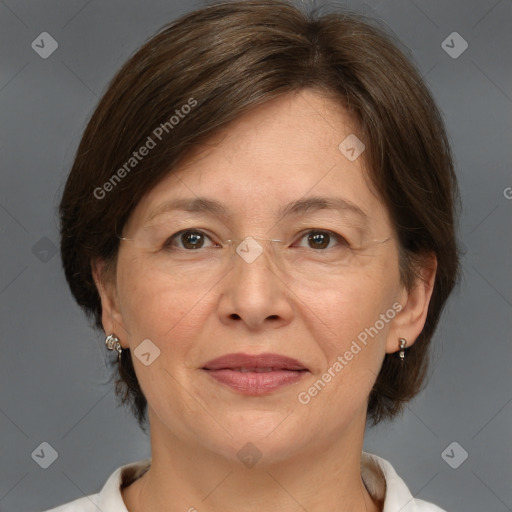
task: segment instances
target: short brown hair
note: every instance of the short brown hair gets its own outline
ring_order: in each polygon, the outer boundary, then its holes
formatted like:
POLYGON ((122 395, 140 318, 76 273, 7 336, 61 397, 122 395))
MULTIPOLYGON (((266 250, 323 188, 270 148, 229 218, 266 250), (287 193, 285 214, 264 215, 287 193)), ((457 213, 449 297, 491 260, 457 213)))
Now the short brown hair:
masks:
MULTIPOLYGON (((368 417, 375 424, 396 414, 423 387, 428 363, 428 347, 445 303, 457 280, 459 263, 455 231, 458 194, 451 153, 442 118, 429 91, 416 69, 398 48, 392 37, 372 20, 346 11, 322 14, 304 10, 286 1, 250 0, 214 4, 191 13, 164 27, 127 61, 113 79, 89 121, 80 144, 60 204, 61 254, 66 277, 74 297, 101 329, 101 301, 91 273, 91 262, 98 259, 115 264, 119 243, 118 235, 138 201, 173 169, 197 145, 207 140, 212 134, 251 109, 281 95, 311 87, 335 97, 357 123, 367 148, 364 154, 371 179, 392 216, 399 240, 401 278, 406 287, 411 288, 422 255, 435 253, 438 264, 434 288, 424 329, 408 350, 405 365, 393 354, 387 354, 368 401, 368 417), (142 160, 125 165, 158 126, 167 126, 165 144, 158 144, 142 160), (188 115, 178 116, 185 104, 190 106, 188 115)), ((130 405, 142 429, 146 421, 147 403, 137 380, 129 350, 124 350, 116 383, 116 392, 121 401, 130 405)))

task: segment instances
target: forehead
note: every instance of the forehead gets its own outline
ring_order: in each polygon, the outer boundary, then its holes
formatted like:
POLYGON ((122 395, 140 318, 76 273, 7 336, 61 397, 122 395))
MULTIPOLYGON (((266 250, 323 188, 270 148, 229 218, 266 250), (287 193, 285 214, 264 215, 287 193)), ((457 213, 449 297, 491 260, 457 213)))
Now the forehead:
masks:
POLYGON ((144 223, 179 203, 182 210, 187 211, 186 204, 193 204, 206 214, 221 215, 235 221, 245 216, 250 223, 292 211, 306 213, 312 210, 313 201, 309 201, 309 208, 303 203, 312 198, 325 198, 344 213, 360 214, 376 221, 387 217, 385 209, 376 193, 372 191, 363 155, 353 160, 340 150, 340 143, 357 135, 355 123, 338 103, 316 92, 302 91, 277 98, 253 110, 233 122, 192 153, 140 201, 132 216, 132 222, 144 223), (200 198, 209 198, 211 204, 201 203, 200 198))

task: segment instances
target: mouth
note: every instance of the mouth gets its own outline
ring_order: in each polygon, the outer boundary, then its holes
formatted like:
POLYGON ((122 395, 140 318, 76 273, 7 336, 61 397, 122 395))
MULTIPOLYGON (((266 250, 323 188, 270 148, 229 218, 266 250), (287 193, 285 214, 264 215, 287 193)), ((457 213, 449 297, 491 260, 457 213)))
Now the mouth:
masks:
POLYGON ((298 360, 277 354, 265 354, 251 355, 239 353, 226 355, 208 362, 202 369, 217 382, 234 390, 241 393, 255 396, 269 393, 285 386, 298 382, 309 372, 308 368, 298 360))
MULTIPOLYGON (((242 373, 247 373, 251 372, 258 373, 263 373, 279 371, 283 370, 283 371, 288 369, 282 368, 253 368, 241 367, 239 368, 224 368, 229 370, 238 371, 242 373)), ((303 370, 287 370, 290 371, 305 371, 303 370)))
POLYGON ((244 370, 258 372, 258 371, 265 372, 283 370, 298 371, 309 370, 304 364, 297 360, 283 355, 271 353, 265 353, 253 355, 242 353, 233 353, 219 357, 208 362, 204 365, 203 369, 216 371, 217 370, 227 369, 240 371, 244 370))

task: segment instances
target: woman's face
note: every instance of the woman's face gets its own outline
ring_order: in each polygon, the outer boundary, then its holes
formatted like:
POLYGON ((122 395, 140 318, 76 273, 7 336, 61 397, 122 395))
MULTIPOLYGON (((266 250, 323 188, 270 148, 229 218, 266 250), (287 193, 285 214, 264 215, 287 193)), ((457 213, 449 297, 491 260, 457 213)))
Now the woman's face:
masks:
POLYGON ((160 432, 234 459, 249 441, 271 462, 326 446, 341 436, 362 438, 368 398, 386 352, 397 351, 399 336, 416 338, 406 317, 407 294, 400 284, 396 238, 386 208, 370 187, 362 156, 353 136, 355 129, 346 113, 335 103, 315 92, 305 91, 276 99, 240 118, 153 189, 139 202, 124 230, 118 258, 115 293, 111 308, 104 300, 104 324, 131 350, 136 373, 149 405, 152 432, 160 432), (299 361, 298 367, 283 359, 231 359, 215 365, 211 361, 229 354, 247 355, 273 354, 299 361), (178 200, 196 204, 192 212, 170 204, 178 200), (206 200, 221 204, 222 210, 204 208, 206 200), (260 240, 240 242, 249 236, 278 240, 282 243, 260 240), (228 250, 225 240, 237 240, 228 250))

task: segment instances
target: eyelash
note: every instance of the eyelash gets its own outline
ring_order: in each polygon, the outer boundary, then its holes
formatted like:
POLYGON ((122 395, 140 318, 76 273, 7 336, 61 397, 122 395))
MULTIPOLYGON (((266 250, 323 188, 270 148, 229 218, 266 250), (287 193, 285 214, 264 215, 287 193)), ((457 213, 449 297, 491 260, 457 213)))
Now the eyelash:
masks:
MULTIPOLYGON (((197 249, 187 249, 183 247, 177 247, 172 245, 172 242, 177 239, 183 234, 190 233, 202 235, 212 241, 210 236, 203 231, 198 229, 184 229, 170 236, 164 243, 164 249, 173 250, 177 249, 189 252, 193 252, 199 249, 204 249, 204 247, 200 247, 197 249)), ((346 248, 350 246, 347 240, 342 236, 332 231, 323 229, 310 229, 302 234, 299 239, 301 239, 313 233, 318 234, 328 235, 340 243, 346 248)), ((311 248, 313 250, 319 252, 325 251, 332 248, 317 249, 311 248)))

